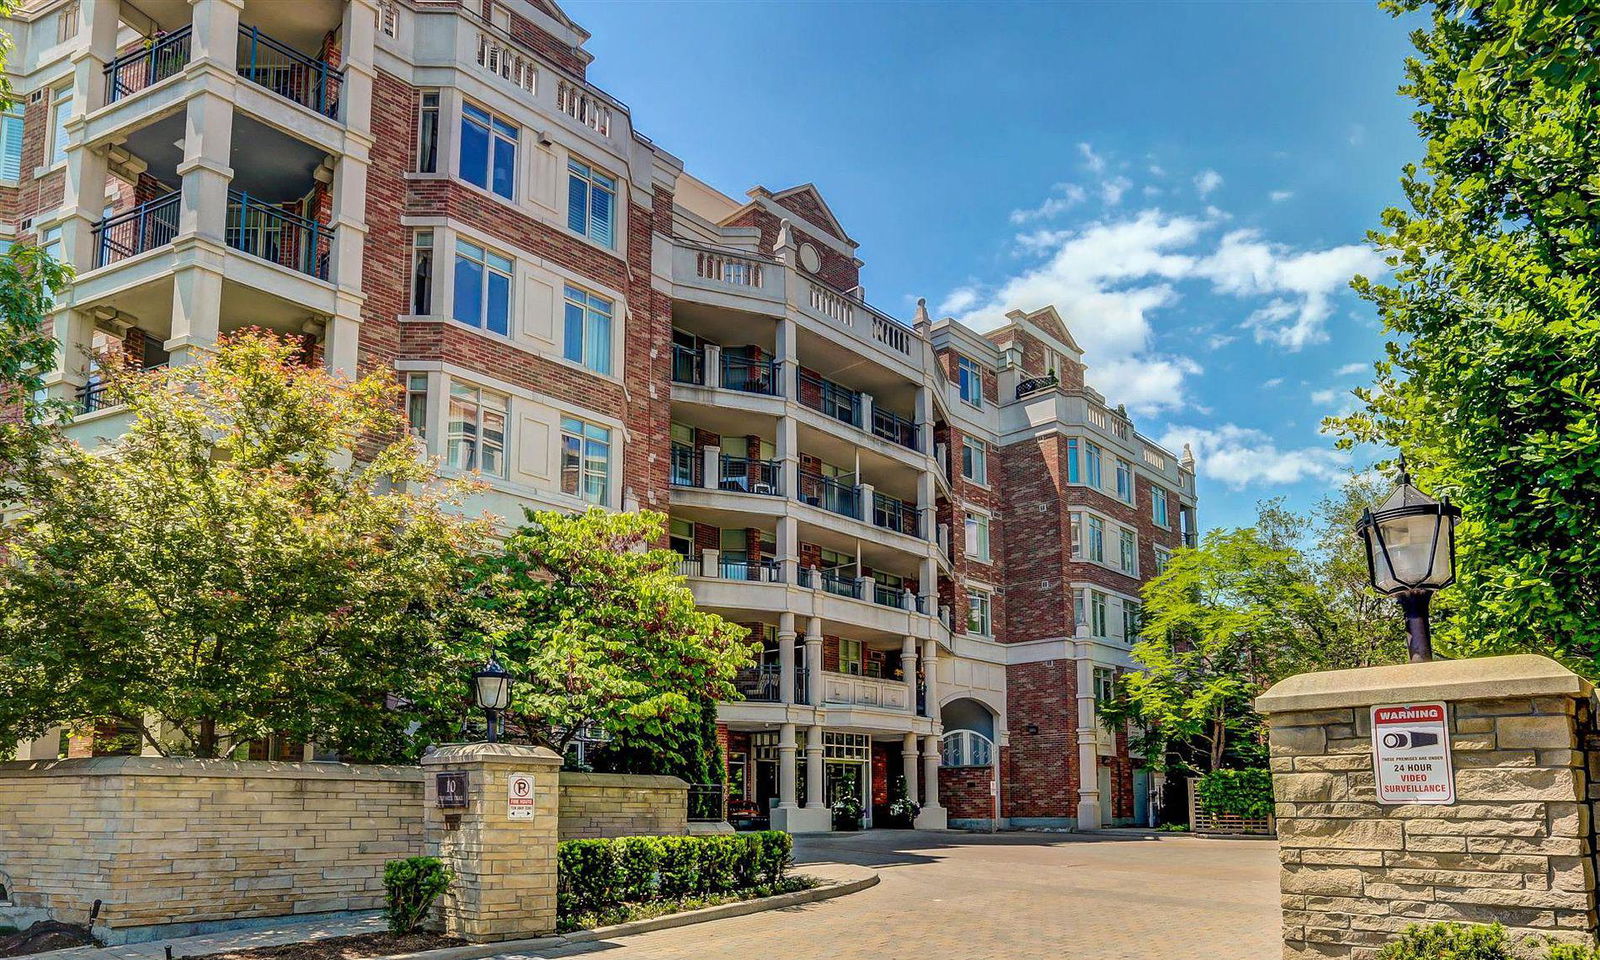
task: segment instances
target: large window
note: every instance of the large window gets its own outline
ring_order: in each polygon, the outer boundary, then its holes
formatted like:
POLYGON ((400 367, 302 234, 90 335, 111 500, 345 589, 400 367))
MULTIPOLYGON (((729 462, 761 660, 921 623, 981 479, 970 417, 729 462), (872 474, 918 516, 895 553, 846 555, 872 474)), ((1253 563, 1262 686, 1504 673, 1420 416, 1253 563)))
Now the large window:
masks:
POLYGON ((68 142, 68 132, 66 128, 66 122, 71 112, 74 93, 70 86, 55 91, 52 96, 51 117, 51 144, 48 165, 53 165, 65 161, 68 142))
POLYGON ((967 556, 985 563, 990 562, 990 519, 985 513, 967 512, 965 516, 965 552, 967 556))
POLYGON ((450 466, 465 470, 476 470, 486 475, 504 477, 506 468, 505 439, 507 402, 505 398, 476 387, 454 382, 451 386, 448 423, 447 461, 450 466))
POLYGON ((1137 642, 1141 629, 1142 611, 1139 603, 1125 599, 1122 604, 1123 610, 1123 632, 1125 641, 1131 644, 1137 642))
POLYGON ((976 362, 968 358, 958 356, 957 361, 959 395, 962 400, 975 406, 981 406, 982 400, 982 381, 981 370, 976 362))
POLYGON ((1091 590, 1089 604, 1090 608, 1089 612, 1091 633, 1094 637, 1107 637, 1107 618, 1108 596, 1101 592, 1091 590))
POLYGON ((23 142, 23 114, 19 107, 0 114, 0 179, 13 184, 18 183, 20 179, 23 142))
POLYGON ((1136 535, 1131 531, 1123 529, 1119 533, 1119 566, 1125 573, 1136 574, 1137 568, 1136 535))
POLYGON ((1085 483, 1094 488, 1100 488, 1102 484, 1102 450, 1096 443, 1085 441, 1085 483))
POLYGON ((1163 488, 1152 486, 1151 490, 1152 496, 1152 520, 1158 525, 1165 528, 1170 528, 1167 493, 1163 488))
POLYGON ((461 179, 508 199, 515 199, 516 153, 519 131, 517 127, 493 115, 488 111, 471 103, 463 103, 459 171, 461 179))
POLYGON ((612 301, 569 285, 565 287, 565 322, 564 357, 599 373, 609 375, 612 370, 612 319, 614 307, 612 301))
POLYGON ((419 172, 432 173, 437 172, 437 161, 440 108, 440 94, 436 91, 424 91, 420 96, 418 131, 418 155, 417 168, 419 172))
POLYGON ((1109 668, 1095 667, 1093 673, 1094 694, 1097 705, 1105 705, 1115 700, 1115 671, 1109 668))
POLYGON ((615 240, 615 209, 616 181, 585 164, 569 160, 569 201, 568 220, 570 229, 606 247, 613 247, 615 240))
POLYGON ((1087 536, 1086 551, 1087 559, 1097 562, 1105 562, 1105 523, 1101 518, 1089 515, 1086 519, 1087 536))
POLYGON ((412 315, 429 316, 433 311, 433 300, 432 296, 434 261, 433 241, 434 235, 432 230, 417 230, 413 236, 412 279, 412 315))
POLYGON ((852 675, 861 675, 863 671, 863 651, 861 641, 841 638, 839 642, 839 672, 852 675))
POLYGON ((962 473, 963 477, 976 483, 987 485, 987 450, 984 441, 963 437, 962 442, 962 473))
POLYGON ((1154 547, 1155 569, 1155 574, 1159 576, 1167 570, 1171 561, 1171 552, 1159 546, 1154 547))
POLYGON ((419 373, 408 374, 406 390, 406 403, 408 426, 410 431, 414 436, 426 438, 427 403, 428 395, 427 375, 419 373))
POLYGON ((1116 496, 1126 503, 1133 503, 1133 477, 1131 465, 1127 461, 1116 458, 1116 496))
POLYGON ((1067 482, 1075 484, 1080 482, 1079 455, 1079 441, 1075 438, 1069 438, 1066 443, 1067 449, 1067 482))
POLYGON ((992 635, 991 596, 988 591, 969 587, 967 592, 969 605, 967 626, 970 633, 986 637, 992 635))
POLYGON ((456 262, 454 278, 454 320, 504 336, 509 333, 510 296, 513 265, 510 258, 458 238, 456 246, 456 262))
POLYGON ((609 501, 610 429, 573 418, 563 418, 561 429, 562 454, 561 465, 562 493, 580 497, 588 502, 603 505, 609 501))

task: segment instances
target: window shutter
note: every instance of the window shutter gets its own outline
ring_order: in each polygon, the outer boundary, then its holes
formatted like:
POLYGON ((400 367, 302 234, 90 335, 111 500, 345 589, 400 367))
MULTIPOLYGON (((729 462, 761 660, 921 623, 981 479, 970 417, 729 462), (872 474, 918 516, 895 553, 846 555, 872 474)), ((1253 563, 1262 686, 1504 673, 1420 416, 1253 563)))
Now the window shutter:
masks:
POLYGON ((569 173, 569 229, 581 234, 588 234, 587 225, 589 200, 588 195, 589 191, 587 182, 578 175, 569 173))
POLYGON ((0 178, 16 183, 20 178, 23 132, 23 119, 19 114, 7 113, 0 117, 0 178))
POLYGON ((592 219, 590 235, 595 241, 609 247, 613 242, 613 196, 607 190, 595 189, 591 191, 592 201, 592 219))

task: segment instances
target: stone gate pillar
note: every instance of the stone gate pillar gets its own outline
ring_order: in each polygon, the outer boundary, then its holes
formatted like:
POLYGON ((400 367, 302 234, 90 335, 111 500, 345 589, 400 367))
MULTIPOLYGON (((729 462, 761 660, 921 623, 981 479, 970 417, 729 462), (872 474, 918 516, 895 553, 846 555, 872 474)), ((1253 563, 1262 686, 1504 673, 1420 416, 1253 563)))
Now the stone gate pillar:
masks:
POLYGON ((422 759, 425 777, 425 849, 437 855, 456 873, 456 881, 439 903, 444 933, 476 942, 491 942, 529 937, 552 932, 556 927, 557 862, 560 756, 548 749, 521 745, 479 743, 442 746, 422 759), (445 792, 464 796, 464 806, 440 806, 441 773, 445 775, 445 792))
POLYGON ((1591 801, 1594 797, 1586 755, 1596 748, 1591 686, 1545 656, 1520 655, 1459 661, 1443 661, 1299 675, 1273 686, 1255 704, 1271 724, 1271 759, 1280 845, 1285 960, 1348 958, 1367 960, 1410 923, 1440 921, 1505 924, 1516 937, 1549 936, 1581 943, 1596 929, 1596 906, 1591 801), (1453 787, 1453 803, 1380 803, 1373 732, 1374 706, 1417 706, 1416 710, 1379 713, 1384 766, 1385 792, 1393 800, 1414 792, 1443 800, 1434 783, 1453 787), (1407 761, 1427 753, 1403 738, 1448 731, 1450 770, 1407 761), (1433 728, 1404 725, 1405 718, 1435 715, 1432 704, 1444 704, 1442 723, 1433 728))

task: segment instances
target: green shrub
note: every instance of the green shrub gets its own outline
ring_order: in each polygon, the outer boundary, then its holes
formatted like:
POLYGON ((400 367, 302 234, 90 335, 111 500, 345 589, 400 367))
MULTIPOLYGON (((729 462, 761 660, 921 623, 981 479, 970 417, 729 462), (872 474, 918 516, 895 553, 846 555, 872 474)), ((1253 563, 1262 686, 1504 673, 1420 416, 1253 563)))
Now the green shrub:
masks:
POLYGON ((1197 796, 1209 811, 1254 818, 1270 816, 1274 811, 1271 772, 1265 769, 1245 769, 1241 770, 1217 770, 1202 776, 1197 785, 1197 796))
POLYGON ((1379 954, 1379 960, 1515 960, 1505 928, 1498 924, 1490 926, 1436 923, 1429 925, 1415 924, 1403 931, 1399 939, 1385 946, 1379 954))
POLYGON ((701 899, 782 886, 792 851, 792 838, 779 830, 737 835, 633 837, 563 841, 558 847, 558 911, 565 926, 578 917, 603 918, 624 915, 624 905, 701 899))
POLYGON ((416 931, 426 917, 435 900, 447 890, 456 877, 437 857, 412 857, 388 862, 385 867, 383 879, 386 892, 386 904, 385 913, 390 931, 396 934, 407 934, 416 931))
POLYGON ((1544 960, 1600 960, 1600 947, 1594 946, 1557 945, 1550 947, 1544 960))

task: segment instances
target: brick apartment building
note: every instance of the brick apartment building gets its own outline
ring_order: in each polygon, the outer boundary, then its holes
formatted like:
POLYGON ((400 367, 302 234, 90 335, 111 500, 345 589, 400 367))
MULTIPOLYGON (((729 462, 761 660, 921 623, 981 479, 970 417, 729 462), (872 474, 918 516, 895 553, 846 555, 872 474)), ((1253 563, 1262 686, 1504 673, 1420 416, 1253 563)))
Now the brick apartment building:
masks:
MULTIPOLYGON (((186 362, 231 330, 255 324, 305 338, 310 356, 338 371, 389 371, 404 384, 412 427, 448 471, 478 471, 487 485, 472 506, 516 518, 522 506, 663 510, 698 602, 752 628, 764 644, 759 664, 739 679, 746 698, 721 708, 733 792, 793 831, 828 829, 827 801, 854 793, 876 819, 902 790, 924 802, 920 825, 988 822, 996 771, 1002 816, 1015 826, 1088 826, 1145 819, 1151 790, 1125 740, 1095 723, 1095 698, 1129 661, 1140 587, 1195 530, 1194 464, 1142 437, 1124 412, 1084 383, 1084 355, 1052 307, 1010 314, 985 333, 919 310, 905 323, 864 302, 858 245, 812 184, 729 197, 687 174, 679 160, 636 130, 627 106, 585 81, 587 33, 547 0, 34 0, 2 25, 16 43, 8 65, 21 104, 0 120, 0 241, 44 244, 79 273, 51 321, 63 355, 50 389, 82 410, 69 431, 86 444, 117 434, 126 413, 105 399, 94 370, 97 354, 119 350, 143 366, 186 362)), ((52 740, 22 746, 23 755, 56 755, 52 740)))

